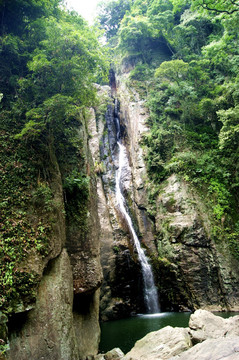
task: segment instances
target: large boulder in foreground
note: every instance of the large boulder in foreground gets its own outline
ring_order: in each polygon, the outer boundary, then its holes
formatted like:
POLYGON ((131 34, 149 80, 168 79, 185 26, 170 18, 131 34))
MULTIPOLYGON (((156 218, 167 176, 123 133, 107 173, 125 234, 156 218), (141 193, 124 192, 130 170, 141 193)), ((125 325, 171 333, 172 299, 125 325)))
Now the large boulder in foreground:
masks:
POLYGON ((192 341, 194 344, 205 340, 211 338, 216 339, 222 337, 235 336, 239 336, 239 316, 230 317, 229 319, 224 319, 219 316, 216 316, 208 311, 204 310, 198 310, 190 316, 189 326, 190 330, 190 334, 192 338, 192 341))
POLYGON ((237 336, 227 337, 216 339, 208 339, 203 342, 196 345, 187 351, 182 353, 181 355, 172 357, 170 360, 239 360, 239 337, 237 336))
POLYGON ((181 328, 175 328, 168 326, 160 330, 152 332, 148 334, 142 339, 136 342, 136 343, 132 350, 125 356, 124 360, 137 360, 141 359, 148 360, 155 360, 168 359, 173 356, 181 353, 187 350, 192 346, 189 334, 189 329, 181 328))

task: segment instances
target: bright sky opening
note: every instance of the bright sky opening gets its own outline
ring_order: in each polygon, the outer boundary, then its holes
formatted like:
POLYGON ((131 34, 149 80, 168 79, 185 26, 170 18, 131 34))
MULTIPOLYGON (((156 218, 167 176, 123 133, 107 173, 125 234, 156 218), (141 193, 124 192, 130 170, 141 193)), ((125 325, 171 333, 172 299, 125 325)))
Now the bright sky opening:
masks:
POLYGON ((68 9, 72 9, 76 11, 81 15, 88 21, 91 23, 92 23, 94 18, 96 15, 96 11, 97 3, 101 2, 99 1, 101 0, 65 0, 66 5, 68 9))

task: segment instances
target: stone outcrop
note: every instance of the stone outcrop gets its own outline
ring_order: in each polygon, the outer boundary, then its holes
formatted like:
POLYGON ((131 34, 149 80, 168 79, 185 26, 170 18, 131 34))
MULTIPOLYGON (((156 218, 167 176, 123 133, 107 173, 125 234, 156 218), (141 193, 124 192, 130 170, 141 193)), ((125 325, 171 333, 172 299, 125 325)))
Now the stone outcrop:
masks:
POLYGON ((190 333, 193 343, 201 342, 207 339, 216 339, 222 337, 239 336, 239 316, 234 316, 227 319, 224 319, 218 316, 216 316, 209 312, 204 310, 198 310, 193 314, 191 315, 189 323, 190 333))
POLYGON ((207 211, 201 200, 197 195, 183 180, 172 174, 162 185, 160 193, 156 200, 157 209, 155 219, 155 224, 158 241, 158 250, 159 254, 158 265, 158 281, 160 288, 162 307, 167 308, 169 295, 171 299, 171 306, 176 309, 185 308, 195 309, 199 307, 214 311, 227 309, 236 310, 238 305, 238 276, 232 259, 230 266, 225 263, 231 258, 226 249, 221 249, 215 244, 210 235, 210 228, 212 225, 207 217, 207 211))
POLYGON ((100 354, 96 356, 94 356, 92 360, 120 360, 124 358, 124 353, 119 348, 115 348, 110 351, 109 351, 105 354, 100 354))
POLYGON ((170 360, 177 360, 175 359, 184 360, 239 360, 239 348, 238 344, 239 338, 237 337, 230 337, 232 338, 214 339, 209 339, 201 343, 196 345, 191 349, 184 353, 178 356, 170 358, 170 360))
MULTIPOLYGON (((115 196, 115 174, 117 169, 118 155, 118 146, 116 140, 116 125, 114 118, 119 115, 119 106, 116 100, 112 96, 111 90, 108 86, 99 89, 101 99, 108 104, 106 113, 100 113, 96 111, 96 118, 92 113, 92 117, 89 123, 89 131, 91 135, 90 144, 96 171, 99 175, 97 182, 98 196, 98 209, 101 228, 100 240, 101 244, 101 260, 104 276, 104 280, 101 289, 101 317, 103 320, 114 319, 128 316, 133 312, 144 312, 144 306, 142 290, 142 278, 139 264, 134 249, 131 237, 127 226, 119 213, 115 196)), ((124 189, 125 193, 129 193, 132 186, 130 167, 125 175, 124 189)), ((121 126, 121 132, 123 139, 125 134, 123 126, 121 126)))
POLYGON ((60 256, 49 264, 48 268, 43 277, 39 287, 37 299, 34 309, 23 315, 12 319, 14 329, 11 333, 10 338, 10 347, 9 358, 22 360, 33 359, 69 359, 76 360, 78 357, 76 346, 76 338, 74 333, 72 307, 73 305, 73 286, 71 266, 67 252, 64 249, 60 256))
POLYGON ((148 334, 142 339, 138 341, 130 352, 125 355, 124 360, 137 360, 141 359, 148 360, 152 360, 156 359, 163 360, 174 360, 178 359, 183 360, 217 360, 221 359, 230 360, 239 360, 239 316, 235 316, 228 319, 224 319, 205 310, 198 310, 190 317, 189 328, 173 328, 168 326, 158 331, 152 332, 148 334))
POLYGON ((101 175, 98 179, 99 215, 101 223, 101 260, 104 274, 104 278, 101 295, 101 316, 102 320, 113 319, 128 316, 133 312, 144 312, 142 293, 142 277, 140 273, 140 269, 128 229, 118 211, 115 196, 115 173, 117 169, 118 147, 116 141, 116 126, 114 116, 120 117, 121 137, 128 151, 129 165, 127 171, 123 176, 123 189, 136 231, 153 265, 155 277, 159 291, 161 306, 162 310, 182 310, 202 308, 210 310, 238 310, 239 282, 236 261, 232 259, 226 247, 222 248, 214 242, 210 234, 213 226, 207 216, 207 211, 202 200, 188 184, 182 179, 173 175, 161 184, 160 192, 156 191, 154 195, 154 210, 149 203, 147 193, 151 191, 144 160, 144 150, 141 145, 143 136, 148 132, 147 118, 148 114, 144 102, 134 88, 127 86, 128 74, 122 74, 116 78, 112 71, 111 78, 112 88, 106 87, 99 89, 101 99, 109 104, 106 113, 96 114, 96 120, 93 116, 89 128, 91 135, 90 142, 97 171, 101 175))
POLYGON ((117 86, 117 92, 120 102, 121 121, 127 135, 128 150, 132 175, 132 182, 127 191, 131 199, 130 208, 138 226, 138 230, 141 235, 142 243, 146 246, 153 261, 155 275, 160 294, 161 308, 165 310, 179 310, 203 308, 210 310, 228 310, 237 311, 239 307, 239 289, 238 264, 228 251, 227 244, 219 244, 212 236, 214 224, 210 222, 207 209, 204 204, 202 197, 181 178, 173 175, 161 183, 160 189, 154 190, 148 178, 144 158, 144 150, 141 145, 142 139, 148 130, 147 123, 148 114, 143 101, 133 87, 128 87, 128 74, 121 74, 118 79, 117 86), (153 207, 148 203, 147 192, 151 193, 151 198, 155 197, 153 207))
POLYGON ((189 334, 187 329, 179 328, 175 328, 168 326, 158 331, 152 332, 148 334, 142 339, 136 342, 136 343, 132 350, 125 356, 124 360, 134 360, 138 359, 151 360, 156 360, 167 359, 172 356, 177 355, 186 350, 190 348, 191 342, 189 334))

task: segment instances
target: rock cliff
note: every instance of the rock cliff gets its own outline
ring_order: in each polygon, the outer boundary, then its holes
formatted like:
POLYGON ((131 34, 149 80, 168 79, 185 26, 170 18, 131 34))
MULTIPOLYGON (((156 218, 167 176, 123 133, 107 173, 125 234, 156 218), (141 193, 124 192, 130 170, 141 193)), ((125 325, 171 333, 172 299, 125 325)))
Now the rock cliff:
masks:
POLYGON ((161 183, 160 188, 155 191, 147 176, 142 140, 148 129, 147 120, 148 114, 144 102, 134 88, 128 86, 128 75, 125 73, 118 76, 117 81, 112 75, 113 87, 113 93, 108 92, 111 104, 108 108, 105 123, 100 119, 98 125, 98 134, 100 141, 101 157, 96 160, 102 163, 104 168, 102 172, 103 188, 100 184, 100 196, 103 211, 101 240, 102 248, 102 262, 104 270, 104 281, 101 305, 102 319, 115 318, 129 314, 134 311, 143 311, 142 307, 134 306, 140 298, 140 287, 142 280, 137 272, 140 271, 132 246, 130 238, 124 223, 117 212, 114 190, 115 182, 115 171, 117 167, 117 150, 115 132, 114 116, 120 116, 121 133, 128 151, 129 167, 123 185, 129 208, 137 232, 143 245, 151 259, 159 292, 162 310, 179 310, 203 308, 210 310, 239 310, 238 289, 239 279, 236 260, 231 256, 226 244, 217 243, 212 235, 214 225, 207 214, 208 212, 202 198, 195 189, 179 176, 173 175, 161 183), (134 283, 130 277, 133 273, 134 283))
MULTIPOLYGON (((39 286, 33 286, 31 291, 36 291, 36 301, 29 301, 29 297, 23 298, 23 302, 16 306, 8 321, 8 335, 10 350, 6 352, 7 359, 55 359, 60 360, 85 359, 88 355, 97 354, 100 334, 99 321, 99 289, 102 279, 102 272, 100 262, 99 229, 99 222, 97 208, 96 182, 91 155, 88 144, 88 132, 85 120, 83 116, 81 125, 75 135, 75 141, 78 145, 79 156, 76 151, 69 160, 68 148, 64 149, 66 158, 62 157, 57 147, 50 146, 44 170, 47 175, 47 183, 53 195, 49 210, 43 217, 50 228, 47 240, 48 245, 45 249, 44 256, 33 249, 29 251, 27 257, 21 265, 21 271, 25 271, 37 273, 39 281, 39 286)), ((41 208, 36 206, 33 217, 37 219, 42 217, 41 208)))
POLYGON ((111 87, 98 87, 101 102, 82 122, 73 140, 78 144, 77 155, 67 148, 65 156, 72 161, 65 161, 61 151, 50 141, 43 174, 39 173, 35 181, 38 187, 50 189, 52 196, 49 202, 49 209, 44 212, 40 203, 36 201, 32 204, 31 223, 42 220, 38 232, 50 223, 45 250, 38 244, 39 251, 29 248, 25 259, 17 270, 36 274, 37 280, 33 287, 37 297, 23 296, 12 312, 8 322, 5 316, 1 316, 2 324, 0 330, 2 339, 9 339, 10 349, 7 354, 10 360, 16 357, 20 360, 32 358, 59 359, 82 359, 97 353, 100 333, 99 322, 99 307, 102 320, 116 319, 145 311, 143 298, 141 269, 128 226, 120 214, 115 196, 115 177, 118 166, 118 150, 116 133, 120 130, 121 138, 128 152, 128 160, 124 170, 122 188, 136 232, 152 264, 159 293, 162 310, 178 310, 203 308, 213 310, 239 310, 238 291, 239 279, 236 260, 231 257, 226 245, 218 244, 211 235, 213 225, 208 216, 203 200, 185 180, 174 174, 160 184, 160 189, 154 190, 148 178, 144 158, 144 149, 141 145, 142 139, 147 130, 147 110, 137 91, 127 85, 127 74, 121 75, 117 81, 111 73, 111 87), (116 117, 120 117, 120 129, 117 128, 116 117), (102 277, 101 264, 103 269, 103 282, 101 287, 102 277))
MULTIPOLYGON (((105 117, 105 111, 96 110, 96 117, 92 116, 92 119, 89 124, 89 130, 91 134, 90 146, 92 151, 96 170, 98 173, 98 195, 99 201, 98 208, 101 227, 100 241, 101 243, 101 261, 104 275, 104 279, 101 290, 101 316, 103 320, 118 318, 128 316, 133 312, 142 311, 143 305, 141 289, 142 285, 142 279, 140 271, 140 267, 134 252, 131 238, 128 229, 119 213, 115 196, 115 174, 117 167, 117 163, 118 149, 116 141, 116 127, 114 119, 119 110, 116 99, 112 95, 110 86, 99 89, 101 98, 104 103, 108 103, 105 117)), ((125 188, 132 185, 130 170, 126 177, 125 188)), ((124 134, 124 128, 120 129, 124 134)))

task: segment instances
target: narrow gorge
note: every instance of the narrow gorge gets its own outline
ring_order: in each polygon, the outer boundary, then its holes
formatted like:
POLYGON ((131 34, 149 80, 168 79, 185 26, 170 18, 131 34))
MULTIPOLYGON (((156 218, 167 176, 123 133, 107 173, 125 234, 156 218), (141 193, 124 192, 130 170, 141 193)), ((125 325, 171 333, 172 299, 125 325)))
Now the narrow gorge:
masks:
MULTIPOLYGON (((67 2, 59 0, 3 0, 0 4, 0 35, 1 39, 0 64, 0 190, 1 231, 0 248, 0 360, 101 360, 108 357, 98 354, 103 325, 110 322, 138 319, 142 314, 151 321, 157 314, 176 313, 176 322, 198 309, 204 317, 213 318, 206 311, 239 312, 239 192, 239 127, 238 7, 230 0, 220 1, 142 0, 112 0, 100 4, 94 25, 90 25, 77 13, 67 8, 67 2)), ((192 330, 179 330, 185 341, 195 338, 192 330)), ((170 342, 171 331, 162 330, 170 342)), ((195 346, 189 352, 194 354, 195 346)))
MULTIPOLYGON (((152 206, 149 202, 148 196, 150 183, 147 177, 146 167, 144 161, 144 149, 139 145, 147 131, 147 111, 144 106, 144 102, 133 88, 127 88, 127 72, 119 76, 117 90, 118 102, 112 98, 112 90, 105 88, 112 103, 108 107, 105 125, 99 121, 98 126, 101 132, 101 157, 95 161, 102 161, 103 167, 102 181, 105 193, 102 192, 102 186, 99 194, 100 202, 104 202, 104 216, 100 214, 102 233, 102 263, 104 274, 104 279, 102 288, 101 311, 101 319, 114 319, 138 312, 146 312, 142 307, 135 308, 137 301, 133 296, 137 295, 141 304, 139 288, 142 288, 143 281, 139 266, 127 225, 121 214, 117 212, 117 201, 115 197, 115 173, 117 169, 118 154, 117 135, 121 130, 126 146, 122 153, 127 150, 130 166, 125 165, 122 190, 130 208, 130 212, 141 241, 147 252, 153 267, 161 304, 163 311, 193 310, 201 307, 212 311, 238 310, 237 291, 238 280, 236 263, 229 254, 225 256, 213 241, 210 235, 210 223, 202 201, 193 189, 188 186, 181 178, 173 174, 162 184, 159 194, 155 196, 156 216, 150 215, 152 206), (135 289, 135 281, 130 279, 132 273, 135 279, 133 267, 138 267, 137 275, 139 287, 135 289), (115 116, 120 118, 120 127, 114 122, 115 116), (127 273, 127 281, 124 280, 127 273), (233 271, 233 262, 235 266, 233 271)), ((116 87, 114 82, 114 95, 116 87)))
MULTIPOLYGON (((97 88, 105 112, 92 109, 86 129, 83 121, 77 133, 84 150, 83 163, 85 174, 90 178, 88 194, 85 199, 87 208, 85 221, 75 215, 75 208, 83 214, 85 210, 81 208, 85 189, 84 185, 79 187, 77 178, 72 180, 71 187, 63 189, 61 180, 65 165, 58 162, 53 152, 48 166, 51 174, 48 180, 54 192, 51 213, 56 217, 55 226, 52 230, 51 251, 43 263, 36 253, 29 253, 28 263, 41 277, 35 303, 21 305, 15 315, 11 316, 8 325, 8 335, 10 346, 9 359, 17 358, 20 360, 32 358, 63 359, 85 359, 90 355, 97 354, 100 335, 99 321, 114 320, 131 316, 140 313, 159 312, 159 305, 163 311, 191 311, 201 308, 217 311, 238 311, 238 273, 229 254, 225 256, 209 236, 210 224, 205 214, 202 201, 185 182, 176 175, 172 175, 162 183, 160 192, 155 196, 156 216, 152 216, 148 193, 150 184, 144 161, 144 149, 140 144, 144 135, 148 133, 147 122, 148 114, 143 101, 136 90, 127 88, 127 72, 115 77, 115 73, 111 70, 110 85, 97 88), (153 273, 145 275, 149 267, 151 262, 153 273), (77 205, 76 193, 79 193, 80 205, 77 205), (154 300, 149 299, 149 292, 153 293, 154 300), (154 275, 156 287, 151 284, 154 275), (150 278, 148 285, 145 276, 150 278), (62 205, 64 195, 66 204, 62 205), (66 208, 66 217, 62 210, 66 208)), ((7 332, 3 317, 2 333, 7 332)))

